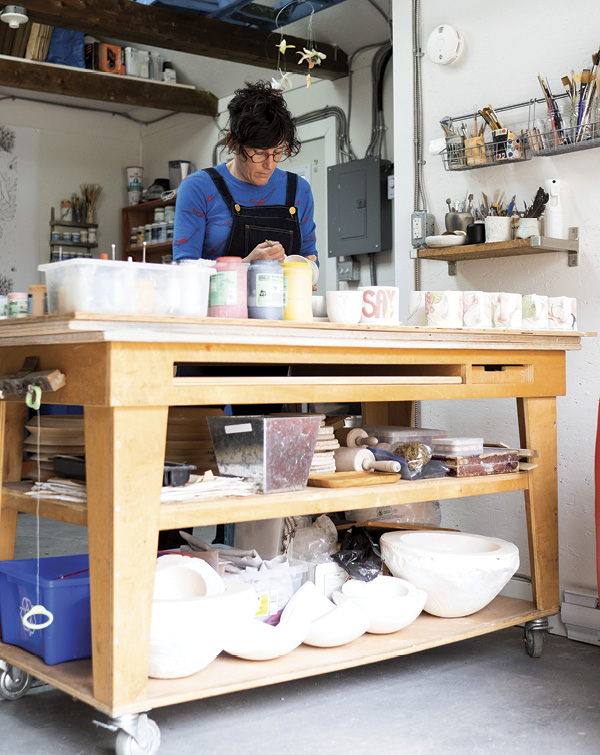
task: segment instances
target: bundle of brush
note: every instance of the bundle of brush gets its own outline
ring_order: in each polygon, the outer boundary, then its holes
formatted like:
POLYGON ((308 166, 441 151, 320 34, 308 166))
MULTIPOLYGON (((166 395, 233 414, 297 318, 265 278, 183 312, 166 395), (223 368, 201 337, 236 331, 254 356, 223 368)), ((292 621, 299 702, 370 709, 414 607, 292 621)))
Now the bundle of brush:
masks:
POLYGON ((554 146, 571 143, 572 139, 569 133, 569 129, 565 127, 564 122, 557 103, 548 83, 538 73, 538 79, 546 101, 549 116, 551 124, 552 136, 554 142, 554 146))
POLYGON ((83 184, 85 185, 80 185, 81 193, 85 203, 85 215, 87 223, 94 223, 94 216, 96 204, 99 196, 103 188, 98 184, 83 184))
POLYGON ((549 199, 548 193, 541 187, 539 187, 533 201, 528 207, 525 202, 525 211, 522 217, 529 218, 539 218, 542 214, 549 199))

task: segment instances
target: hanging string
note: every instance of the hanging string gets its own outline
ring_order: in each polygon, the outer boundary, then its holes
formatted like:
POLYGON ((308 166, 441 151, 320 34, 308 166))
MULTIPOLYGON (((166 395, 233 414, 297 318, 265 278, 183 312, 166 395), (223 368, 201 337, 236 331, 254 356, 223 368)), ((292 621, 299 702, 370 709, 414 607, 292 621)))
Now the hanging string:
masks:
POLYGON ((285 61, 285 52, 287 48, 291 49, 295 45, 287 45, 284 37, 284 33, 283 29, 280 25, 280 17, 286 10, 295 5, 309 5, 311 9, 308 23, 307 36, 305 43, 305 47, 303 52, 297 51, 301 55, 300 64, 306 60, 309 66, 309 71, 307 75, 307 88, 311 83, 311 76, 310 71, 315 63, 320 63, 326 56, 315 51, 314 47, 313 26, 315 11, 314 6, 307 0, 292 0, 282 7, 277 14, 275 21, 276 29, 280 34, 280 41, 278 45, 277 69, 280 77, 279 81, 273 79, 272 83, 274 87, 282 89, 290 89, 292 85, 291 80, 291 74, 287 70, 287 66, 282 70, 281 62, 283 57, 285 61))
POLYGON ((36 442, 37 470, 36 509, 36 605, 33 606, 20 618, 25 629, 32 632, 48 627, 54 620, 53 614, 40 603, 40 500, 41 468, 40 464, 41 446, 41 421, 39 409, 41 402, 41 388, 37 386, 29 386, 25 401, 29 408, 36 412, 37 437, 36 442), (47 619, 41 623, 31 622, 29 619, 35 616, 43 616, 47 619))

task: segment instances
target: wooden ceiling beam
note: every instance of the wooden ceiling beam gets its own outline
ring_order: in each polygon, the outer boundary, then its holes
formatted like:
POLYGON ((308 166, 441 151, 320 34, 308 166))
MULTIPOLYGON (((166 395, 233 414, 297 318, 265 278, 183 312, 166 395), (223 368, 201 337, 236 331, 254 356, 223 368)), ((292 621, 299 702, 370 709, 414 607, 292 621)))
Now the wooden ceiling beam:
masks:
POLYGON ((213 116, 218 113, 218 100, 213 94, 188 87, 183 87, 117 75, 29 61, 0 56, 0 85, 8 87, 31 90, 35 91, 151 108, 213 116))
MULTIPOLYGON (((144 5, 128 0, 23 0, 31 19, 46 24, 139 44, 276 70, 279 35, 263 30, 164 8, 144 5)), ((348 57, 340 48, 316 41, 315 47, 327 56, 319 67, 312 70, 313 76, 334 80, 348 75, 348 57)), ((307 74, 307 66, 297 64, 297 56, 288 53, 285 60, 287 71, 307 74)), ((286 35, 287 42, 296 46, 295 52, 305 46, 306 40, 286 35)))

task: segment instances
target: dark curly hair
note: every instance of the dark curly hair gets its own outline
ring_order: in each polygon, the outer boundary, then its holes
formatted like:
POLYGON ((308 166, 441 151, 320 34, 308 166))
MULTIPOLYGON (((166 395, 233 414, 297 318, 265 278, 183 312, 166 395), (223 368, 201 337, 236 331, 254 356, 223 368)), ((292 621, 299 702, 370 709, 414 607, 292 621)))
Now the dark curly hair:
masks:
POLYGON ((258 81, 254 83, 245 82, 245 87, 236 90, 228 106, 229 122, 219 143, 221 147, 237 148, 243 151, 244 146, 256 149, 271 149, 283 143, 288 147, 291 156, 299 154, 300 146, 293 117, 286 104, 281 91, 272 88, 271 84, 264 81, 258 81))

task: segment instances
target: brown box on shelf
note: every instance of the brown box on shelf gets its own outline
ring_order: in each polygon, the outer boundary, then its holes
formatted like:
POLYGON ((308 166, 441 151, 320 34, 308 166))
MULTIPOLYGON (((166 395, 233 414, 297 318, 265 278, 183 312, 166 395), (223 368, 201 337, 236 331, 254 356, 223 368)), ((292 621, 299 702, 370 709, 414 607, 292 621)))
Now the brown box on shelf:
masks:
POLYGON ((473 476, 480 476, 516 472, 519 468, 519 450, 511 449, 487 447, 482 454, 463 455, 454 455, 434 454, 432 458, 440 460, 450 468, 450 476, 462 477, 473 476))
POLYGON ((117 74, 125 75, 125 68, 123 48, 121 46, 113 45, 97 42, 87 43, 85 47, 85 62, 86 68, 117 74))

